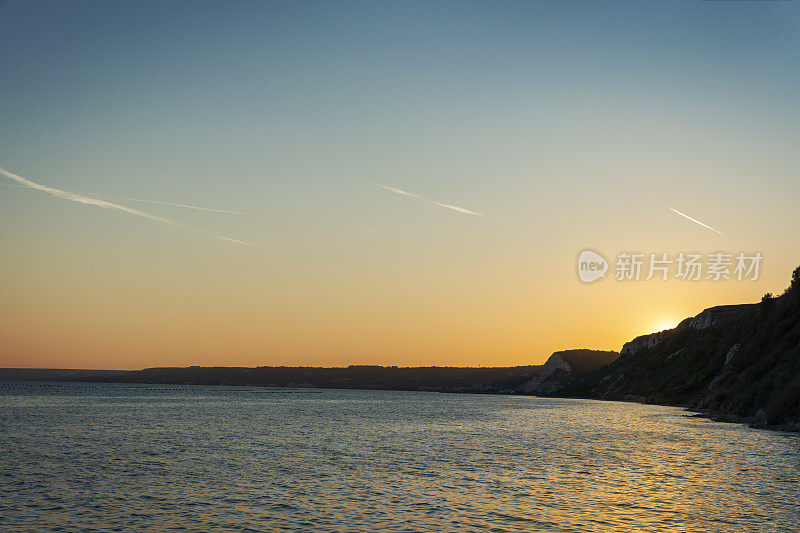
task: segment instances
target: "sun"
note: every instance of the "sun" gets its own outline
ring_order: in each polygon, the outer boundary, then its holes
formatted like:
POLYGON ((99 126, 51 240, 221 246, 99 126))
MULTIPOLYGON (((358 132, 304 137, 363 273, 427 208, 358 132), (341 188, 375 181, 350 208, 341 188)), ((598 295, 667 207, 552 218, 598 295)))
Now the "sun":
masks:
POLYGON ((678 324, 680 320, 674 319, 661 319, 653 324, 651 328, 651 332, 659 332, 661 331, 675 328, 678 324))

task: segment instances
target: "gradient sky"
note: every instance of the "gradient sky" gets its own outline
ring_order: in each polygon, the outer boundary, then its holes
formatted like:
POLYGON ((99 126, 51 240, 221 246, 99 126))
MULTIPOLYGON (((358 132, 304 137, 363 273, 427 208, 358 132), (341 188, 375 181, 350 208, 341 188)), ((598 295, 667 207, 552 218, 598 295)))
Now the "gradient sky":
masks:
POLYGON ((76 2, 0 1, 0 167, 40 184, 109 201, 192 226, 199 231, 70 201, 21 187, 0 175, 0 366, 110 368, 186 365, 506 365, 542 363, 554 350, 582 347, 614 350, 636 335, 663 328, 712 305, 757 301, 765 291, 781 292, 800 259, 800 8, 797 2, 695 1, 673 2, 76 2), (579 282, 575 259, 584 248, 597 249, 613 260, 618 252, 761 252, 765 257, 759 281, 579 282), (376 187, 375 182, 485 215, 469 215, 376 187), (132 201, 138 199, 248 212, 241 216, 132 201), (723 231, 722 236, 675 215, 670 206, 723 231), (249 247, 221 240, 204 231, 253 243, 249 247))

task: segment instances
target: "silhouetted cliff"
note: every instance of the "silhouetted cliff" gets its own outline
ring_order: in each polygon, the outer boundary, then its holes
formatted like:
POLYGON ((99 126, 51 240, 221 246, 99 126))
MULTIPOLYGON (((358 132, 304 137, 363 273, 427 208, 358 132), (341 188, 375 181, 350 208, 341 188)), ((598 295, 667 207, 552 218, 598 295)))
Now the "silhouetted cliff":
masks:
POLYGON ((793 273, 792 284, 782 296, 775 298, 766 294, 761 303, 714 307, 682 322, 674 329, 638 337, 623 346, 619 359, 565 391, 566 395, 614 400, 631 400, 653 403, 683 405, 725 419, 744 419, 756 425, 800 430, 800 267, 793 273))

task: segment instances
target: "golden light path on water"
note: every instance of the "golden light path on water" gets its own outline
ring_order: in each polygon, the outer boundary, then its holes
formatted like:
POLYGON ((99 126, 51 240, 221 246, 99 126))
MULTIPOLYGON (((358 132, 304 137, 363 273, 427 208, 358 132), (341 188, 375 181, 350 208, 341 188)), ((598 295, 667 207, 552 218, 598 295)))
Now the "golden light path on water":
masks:
POLYGON ((0 419, 5 447, 0 484, 0 520, 4 532, 44 531, 52 527, 90 531, 179 529, 191 533, 279 530, 370 533, 375 531, 580 532, 766 531, 796 533, 800 518, 800 436, 693 418, 678 408, 629 403, 487 395, 152 385, 0 383, 0 419))

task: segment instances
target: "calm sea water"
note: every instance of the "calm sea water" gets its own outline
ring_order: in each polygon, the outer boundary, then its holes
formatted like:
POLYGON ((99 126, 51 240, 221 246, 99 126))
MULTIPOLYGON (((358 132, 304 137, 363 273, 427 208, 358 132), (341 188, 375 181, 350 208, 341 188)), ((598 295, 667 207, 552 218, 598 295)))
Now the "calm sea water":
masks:
POLYGON ((0 383, 0 531, 62 531, 328 531, 332 532, 415 531, 557 531, 561 532, 612 531, 800 531, 800 436, 687 417, 681 409, 633 404, 523 397, 360 391, 270 391, 248 388, 22 383, 0 383))

